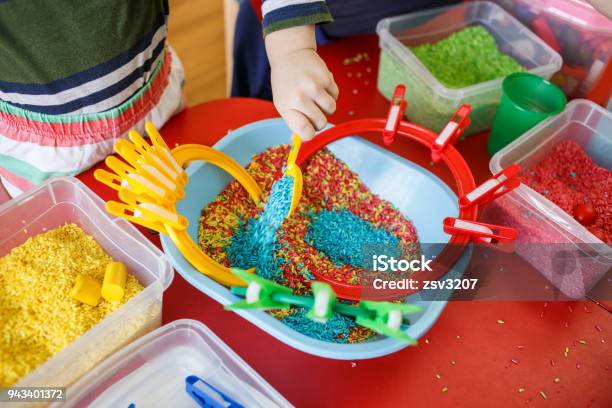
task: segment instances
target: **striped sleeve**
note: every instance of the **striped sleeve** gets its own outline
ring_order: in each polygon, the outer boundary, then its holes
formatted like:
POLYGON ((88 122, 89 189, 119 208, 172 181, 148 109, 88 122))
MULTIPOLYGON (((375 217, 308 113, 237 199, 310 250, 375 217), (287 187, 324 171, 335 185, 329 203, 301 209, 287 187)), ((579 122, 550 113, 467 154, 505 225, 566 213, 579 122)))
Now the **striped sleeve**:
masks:
POLYGON ((262 11, 264 35, 283 29, 298 26, 322 23, 327 23, 332 21, 332 17, 327 6, 326 1, 322 0, 264 0, 262 4, 262 11))

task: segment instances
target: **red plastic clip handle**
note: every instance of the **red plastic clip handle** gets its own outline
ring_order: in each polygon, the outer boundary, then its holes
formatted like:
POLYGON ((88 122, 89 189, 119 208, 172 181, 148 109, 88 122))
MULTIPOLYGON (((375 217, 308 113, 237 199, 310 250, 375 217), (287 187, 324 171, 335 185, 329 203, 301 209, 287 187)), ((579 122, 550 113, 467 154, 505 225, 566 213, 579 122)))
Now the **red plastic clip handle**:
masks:
POLYGON ((518 236, 518 232, 513 228, 491 224, 487 224, 473 221, 468 221, 452 217, 448 217, 444 219, 443 224, 444 231, 449 234, 458 233, 468 235, 475 242, 486 243, 486 244, 510 242, 514 240, 518 236))
POLYGON ((454 144, 461 135, 465 129, 469 126, 470 122, 469 116, 471 111, 471 105, 467 104, 462 104, 459 108, 453 115, 450 120, 437 137, 431 147, 431 155, 432 159, 436 164, 441 159, 441 155, 447 146, 454 144))
POLYGON ((531 27, 534 32, 541 38, 552 48, 557 52, 561 52, 561 47, 552 29, 545 18, 542 16, 537 16, 531 23, 531 27))
POLYGON ((401 84, 395 88, 387 116, 387 120, 383 132, 383 141, 385 145, 391 144, 394 140, 398 127, 406 108, 405 93, 405 85, 401 84))
POLYGON ((507 193, 520 185, 520 180, 516 177, 520 170, 520 166, 517 164, 512 164, 496 174, 470 192, 463 196, 458 201, 460 208, 465 209, 469 208, 476 204, 480 205, 484 205, 507 193))

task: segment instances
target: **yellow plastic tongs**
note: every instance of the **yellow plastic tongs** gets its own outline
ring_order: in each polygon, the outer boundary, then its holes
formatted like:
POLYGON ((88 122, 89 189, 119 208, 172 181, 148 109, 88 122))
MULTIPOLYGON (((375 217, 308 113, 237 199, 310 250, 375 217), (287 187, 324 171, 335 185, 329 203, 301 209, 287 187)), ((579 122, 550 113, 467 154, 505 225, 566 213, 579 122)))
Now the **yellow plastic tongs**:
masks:
POLYGON ((300 167, 295 163, 301 146, 301 138, 296 134, 292 134, 292 144, 290 152, 287 159, 287 162, 284 174, 293 178, 294 179, 292 197, 290 208, 288 215, 289 216, 293 213, 298 204, 302 194, 303 182, 303 176, 300 167))

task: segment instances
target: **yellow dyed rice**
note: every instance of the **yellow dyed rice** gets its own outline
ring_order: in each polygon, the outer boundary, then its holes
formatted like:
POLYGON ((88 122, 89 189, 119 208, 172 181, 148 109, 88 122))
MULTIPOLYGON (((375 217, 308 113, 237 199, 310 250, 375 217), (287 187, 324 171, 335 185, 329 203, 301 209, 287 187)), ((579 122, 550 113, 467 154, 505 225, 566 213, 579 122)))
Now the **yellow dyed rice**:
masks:
POLYGON ((108 256, 94 239, 73 223, 30 238, 0 259, 0 387, 11 386, 115 310, 144 288, 133 275, 128 275, 124 298, 119 302, 108 302, 103 299, 96 307, 83 304, 72 299, 69 294, 77 275, 81 273, 95 278, 102 283, 106 265, 114 260, 108 256))

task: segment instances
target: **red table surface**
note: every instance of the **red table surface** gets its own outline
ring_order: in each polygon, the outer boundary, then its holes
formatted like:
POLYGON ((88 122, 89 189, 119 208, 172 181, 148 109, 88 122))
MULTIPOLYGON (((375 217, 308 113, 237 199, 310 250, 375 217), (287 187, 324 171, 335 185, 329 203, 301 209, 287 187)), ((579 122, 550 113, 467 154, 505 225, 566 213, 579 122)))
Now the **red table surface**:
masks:
MULTIPOLYGON (((167 322, 182 318, 196 319, 207 325, 275 388, 296 406, 383 406, 480 407, 503 406, 612 407, 612 383, 611 314, 602 307, 590 302, 450 302, 436 323, 418 345, 381 358, 355 362, 330 360, 309 355, 287 346, 237 315, 223 310, 221 305, 194 288, 176 272, 173 282, 164 295, 163 320, 167 322)), ((364 117, 380 117, 386 115, 388 103, 376 90, 378 51, 376 36, 366 36, 342 40, 320 48, 320 52, 334 74, 341 91, 337 111, 330 119, 333 124, 364 117), (345 59, 368 53, 361 61, 345 64, 345 59)), ((271 103, 249 99, 224 99, 192 107, 177 115, 161 131, 170 146, 187 143, 213 144, 233 129, 258 120, 278 116, 271 103)), ((462 140, 456 145, 471 166, 477 182, 481 182, 489 176, 485 133, 462 140)), ((91 171, 81 176, 82 180, 105 199, 113 198, 114 193, 94 180, 91 171)), ((415 156, 408 144, 397 143, 390 149, 407 157, 415 156)), ((143 230, 146 236, 159 246, 159 238, 143 230)), ((416 157, 416 162, 423 162, 424 158, 416 157)))

